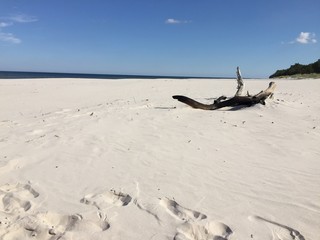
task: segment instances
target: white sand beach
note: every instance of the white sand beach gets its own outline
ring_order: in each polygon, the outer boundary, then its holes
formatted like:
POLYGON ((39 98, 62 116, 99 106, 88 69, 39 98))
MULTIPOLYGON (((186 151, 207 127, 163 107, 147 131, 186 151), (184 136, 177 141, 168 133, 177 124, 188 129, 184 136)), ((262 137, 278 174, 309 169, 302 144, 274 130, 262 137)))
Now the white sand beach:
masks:
MULTIPOLYGON (((207 103, 222 95, 233 96, 236 91, 236 80, 182 79, 145 79, 115 80, 73 79, 27 79, 23 80, 0 80, 0 239, 7 240, 35 239, 94 240, 104 239, 157 240, 242 240, 246 239, 263 240, 320 240, 320 79, 288 80, 277 80, 273 99, 268 99, 265 106, 260 104, 234 111, 227 108, 214 111, 197 110, 175 100, 171 96, 177 94, 189 96, 201 102, 207 103)), ((246 90, 253 94, 265 89, 270 80, 245 80, 246 90)))

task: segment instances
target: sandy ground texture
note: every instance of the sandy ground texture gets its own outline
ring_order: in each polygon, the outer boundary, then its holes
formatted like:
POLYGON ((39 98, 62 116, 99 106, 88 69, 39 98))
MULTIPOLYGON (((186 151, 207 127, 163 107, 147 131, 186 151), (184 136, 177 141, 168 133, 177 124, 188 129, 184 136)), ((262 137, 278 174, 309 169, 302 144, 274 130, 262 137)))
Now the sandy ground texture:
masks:
MULTIPOLYGON (((183 79, 138 80, 39 79, 35 80, 0 80, 0 240, 37 239, 73 239, 78 240, 91 239, 214 240, 254 239, 267 240, 316 240, 320 238, 320 80, 275 80, 277 85, 273 99, 268 99, 266 104, 237 110, 225 108, 214 111, 195 110, 171 98, 175 94, 185 95, 207 104, 222 95, 232 96, 236 91, 236 80, 183 79)), ((245 80, 246 90, 253 94, 268 87, 269 80, 245 80)))

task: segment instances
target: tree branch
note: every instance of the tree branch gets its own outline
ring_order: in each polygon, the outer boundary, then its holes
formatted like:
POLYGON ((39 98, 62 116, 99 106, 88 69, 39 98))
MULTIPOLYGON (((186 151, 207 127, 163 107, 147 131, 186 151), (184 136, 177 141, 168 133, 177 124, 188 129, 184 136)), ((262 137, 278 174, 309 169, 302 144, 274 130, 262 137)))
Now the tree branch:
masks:
POLYGON ((192 107, 193 108, 207 110, 214 110, 219 109, 225 107, 246 106, 248 107, 259 103, 265 105, 265 101, 268 97, 272 97, 274 91, 276 86, 275 82, 270 82, 268 88, 262 91, 257 94, 252 96, 248 92, 247 96, 241 96, 244 86, 239 67, 237 67, 237 80, 238 84, 237 91, 234 97, 227 99, 224 95, 215 100, 213 104, 204 104, 197 101, 188 97, 180 95, 176 95, 172 96, 174 100, 175 99, 192 107))

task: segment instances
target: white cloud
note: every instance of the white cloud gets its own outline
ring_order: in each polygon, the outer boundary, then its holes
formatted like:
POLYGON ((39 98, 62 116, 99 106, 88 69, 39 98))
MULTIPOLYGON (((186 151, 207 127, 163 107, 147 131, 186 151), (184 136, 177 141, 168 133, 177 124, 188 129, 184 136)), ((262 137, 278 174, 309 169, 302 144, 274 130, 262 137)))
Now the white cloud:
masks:
POLYGON ((33 16, 29 16, 24 14, 18 14, 16 15, 12 15, 9 19, 12 21, 19 23, 26 23, 35 22, 39 20, 37 18, 33 16))
POLYGON ((29 23, 38 21, 38 19, 32 16, 30 16, 22 14, 17 14, 19 15, 13 15, 9 17, 4 18, 0 18, 4 21, 0 21, 0 41, 14 44, 18 44, 22 42, 19 38, 15 37, 14 34, 10 33, 2 32, 1 29, 16 24, 25 23, 29 23))
POLYGON ((184 24, 192 22, 188 20, 179 20, 171 18, 168 19, 164 22, 167 24, 183 24, 184 22, 184 24))
POLYGON ((314 33, 306 32, 301 32, 299 36, 296 38, 296 42, 303 44, 316 43, 317 41, 315 37, 315 34, 314 33))
POLYGON ((0 22, 0 28, 8 27, 9 26, 13 24, 10 22, 0 22))
POLYGON ((17 44, 21 43, 21 40, 13 35, 12 33, 6 33, 0 32, 0 41, 12 43, 17 44))
POLYGON ((166 20, 165 23, 170 24, 179 24, 180 22, 181 21, 171 18, 170 18, 166 20))

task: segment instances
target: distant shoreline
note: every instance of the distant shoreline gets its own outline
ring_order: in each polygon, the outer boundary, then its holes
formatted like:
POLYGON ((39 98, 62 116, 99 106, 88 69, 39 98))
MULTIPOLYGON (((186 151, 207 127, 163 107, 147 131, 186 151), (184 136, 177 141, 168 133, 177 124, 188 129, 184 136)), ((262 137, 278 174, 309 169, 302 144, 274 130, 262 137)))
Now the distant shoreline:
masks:
POLYGON ((209 77, 187 76, 175 76, 147 75, 143 75, 109 74, 97 74, 75 73, 66 73, 44 72, 40 72, 6 71, 0 71, 0 79, 26 79, 49 78, 80 78, 103 79, 137 79, 135 78, 144 79, 162 79, 166 78, 177 79, 232 79, 235 77, 209 77))

